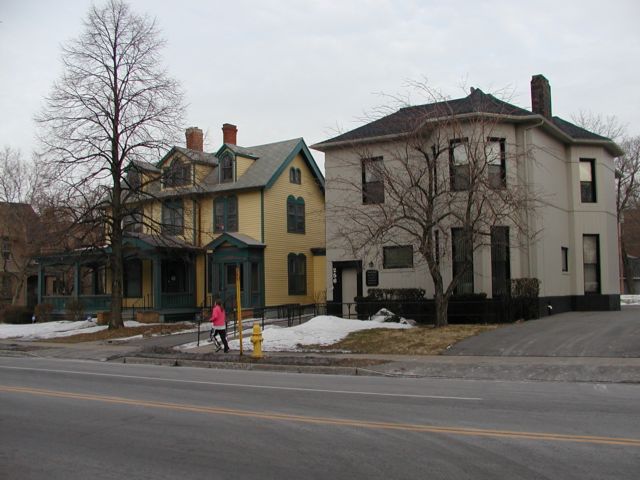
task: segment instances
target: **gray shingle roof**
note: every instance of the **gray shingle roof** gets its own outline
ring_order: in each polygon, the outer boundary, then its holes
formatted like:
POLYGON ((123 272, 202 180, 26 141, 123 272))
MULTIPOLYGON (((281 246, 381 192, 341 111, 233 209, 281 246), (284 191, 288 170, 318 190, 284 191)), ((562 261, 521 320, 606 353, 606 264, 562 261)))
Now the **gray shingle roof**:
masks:
MULTIPOLYGON (((486 94, 479 89, 474 89, 467 97, 421 105, 403 108, 393 113, 338 136, 313 145, 312 148, 322 150, 340 142, 356 141, 385 136, 400 135, 414 131, 423 125, 426 120, 450 117, 454 115, 460 115, 477 113, 509 116, 534 119, 540 116, 529 111, 498 99, 492 95, 486 94)), ((609 139, 595 134, 562 119, 554 116, 550 124, 574 140, 593 140, 614 143, 609 139)))
POLYGON ((176 146, 172 148, 186 156, 191 160, 197 163, 212 165, 217 165, 218 163, 217 156, 216 158, 215 154, 197 151, 181 147, 176 146))

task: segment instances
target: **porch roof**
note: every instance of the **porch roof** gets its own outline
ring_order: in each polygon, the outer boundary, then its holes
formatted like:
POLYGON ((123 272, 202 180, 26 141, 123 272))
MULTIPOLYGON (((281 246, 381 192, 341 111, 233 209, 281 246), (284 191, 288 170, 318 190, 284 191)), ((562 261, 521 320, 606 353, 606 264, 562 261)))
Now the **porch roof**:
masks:
POLYGON ((249 236, 241 233, 224 232, 218 237, 206 246, 207 250, 213 250, 219 247, 225 243, 228 243, 237 248, 265 248, 267 245, 249 236))

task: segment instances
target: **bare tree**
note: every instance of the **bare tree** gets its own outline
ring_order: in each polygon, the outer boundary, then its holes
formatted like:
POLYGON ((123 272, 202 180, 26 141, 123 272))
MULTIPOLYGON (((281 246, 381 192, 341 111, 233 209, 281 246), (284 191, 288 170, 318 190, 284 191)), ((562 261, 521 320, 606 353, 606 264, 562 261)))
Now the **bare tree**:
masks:
MULTIPOLYGON (((414 245, 427 267, 433 284, 437 326, 447 325, 449 299, 455 293, 474 293, 469 283, 474 252, 498 241, 506 250, 509 244, 534 235, 529 229, 529 215, 533 215, 536 204, 535 193, 515 175, 515 168, 505 169, 505 164, 515 165, 515 157, 527 154, 507 143, 499 112, 509 105, 475 89, 469 98, 475 103, 472 114, 457 112, 456 105, 425 84, 416 84, 430 103, 422 107, 407 109, 396 125, 385 124, 389 131, 409 132, 373 150, 366 146, 352 145, 358 153, 350 157, 350 171, 364 171, 362 179, 340 174, 327 180, 333 182, 333 188, 345 191, 337 203, 327 205, 327 217, 337 224, 338 238, 353 252, 365 252, 368 257, 382 245, 414 245), (363 196, 363 202, 342 202, 360 190, 363 196), (454 264, 452 277, 448 277, 449 265, 442 260, 448 257, 454 264), (496 227, 511 227, 511 235, 496 227), (453 251, 447 249, 453 243, 453 251)), ((393 123, 393 114, 385 121, 393 123)), ((511 286, 505 283, 505 295, 511 286)))
POLYGON ((184 112, 182 91, 177 81, 169 77, 160 64, 160 52, 163 45, 155 20, 132 12, 128 5, 118 0, 109 0, 103 7, 91 7, 84 23, 84 33, 63 47, 64 75, 53 87, 44 109, 37 119, 43 129, 41 139, 48 163, 55 165, 56 179, 66 185, 68 209, 74 213, 76 222, 91 232, 91 226, 106 226, 107 243, 110 248, 111 292, 111 311, 110 328, 122 327, 123 265, 123 220, 129 213, 125 169, 132 162, 160 158, 160 153, 176 140, 184 112))
POLYGON ((27 203, 33 205, 46 187, 45 182, 45 176, 41 170, 40 165, 34 161, 28 162, 23 160, 21 152, 5 145, 3 149, 0 153, 0 201, 12 203, 27 203))
POLYGON ((620 226, 620 243, 623 273, 626 280, 627 289, 630 294, 635 293, 635 286, 633 280, 633 270, 627 253, 628 245, 627 225, 625 223, 625 213, 640 208, 640 136, 632 136, 627 133, 627 129, 615 116, 603 117, 597 114, 580 112, 579 114, 572 117, 576 124, 599 135, 604 136, 618 142, 625 154, 614 159, 616 170, 616 205, 618 222, 620 226))

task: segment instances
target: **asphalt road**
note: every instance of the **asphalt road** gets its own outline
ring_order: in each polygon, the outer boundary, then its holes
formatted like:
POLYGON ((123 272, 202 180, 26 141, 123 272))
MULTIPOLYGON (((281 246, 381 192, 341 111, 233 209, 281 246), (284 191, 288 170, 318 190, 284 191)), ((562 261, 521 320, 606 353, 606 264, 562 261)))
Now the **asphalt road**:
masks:
POLYGON ((473 381, 313 375, 165 367, 63 360, 0 357, 0 479, 253 479, 413 479, 420 478, 439 479, 637 479, 640 464, 640 385, 473 381))
POLYGON ((469 338, 458 343, 444 354, 449 355, 506 356, 551 356, 574 357, 640 357, 640 306, 625 306, 621 311, 607 312, 570 312, 546 317, 539 319, 505 326, 493 331, 469 338))

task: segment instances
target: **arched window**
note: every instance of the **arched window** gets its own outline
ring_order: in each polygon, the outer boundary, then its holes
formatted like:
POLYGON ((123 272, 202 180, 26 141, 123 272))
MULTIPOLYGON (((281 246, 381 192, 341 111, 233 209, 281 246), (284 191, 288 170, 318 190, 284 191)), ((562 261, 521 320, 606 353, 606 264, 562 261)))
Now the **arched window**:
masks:
POLYGON ((234 162, 233 155, 227 151, 222 156, 220 160, 220 182, 223 183, 228 182, 232 182, 234 177, 234 162))
POLYGON ((289 295, 306 295, 306 256, 303 254, 298 254, 290 253, 288 256, 288 291, 289 295))
POLYGON ((168 167, 163 170, 163 186, 166 188, 183 186, 191 184, 191 165, 179 159, 174 159, 172 163, 168 167))
POLYGON ((236 196, 217 197, 214 203, 214 232, 222 232, 226 231, 233 232, 238 232, 238 202, 236 196))
POLYGON ((287 231, 290 233, 305 233, 305 203, 303 197, 296 198, 291 195, 287 199, 287 231))
POLYGON ((291 167, 289 171, 289 177, 290 183, 299 184, 301 184, 301 171, 299 168, 291 167))

